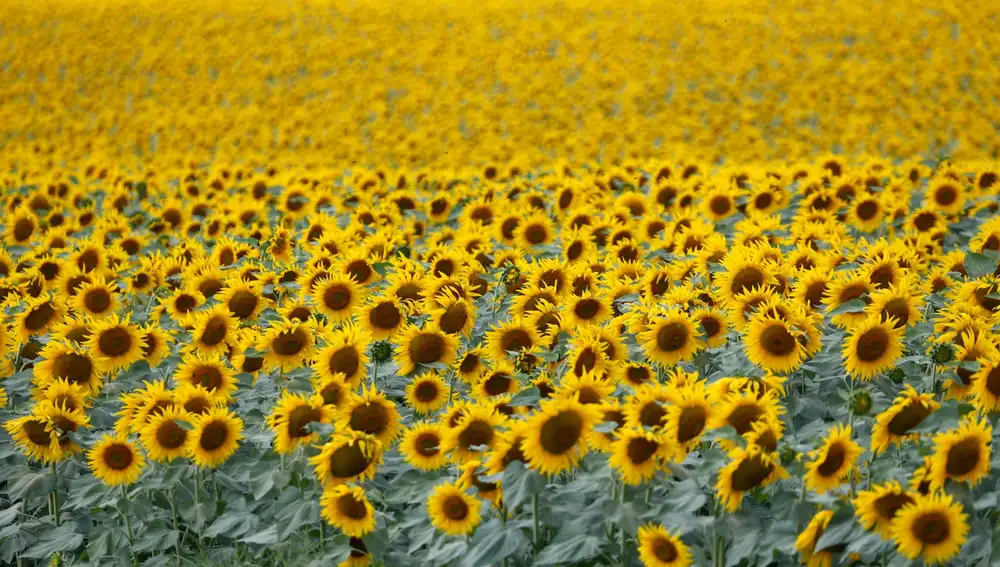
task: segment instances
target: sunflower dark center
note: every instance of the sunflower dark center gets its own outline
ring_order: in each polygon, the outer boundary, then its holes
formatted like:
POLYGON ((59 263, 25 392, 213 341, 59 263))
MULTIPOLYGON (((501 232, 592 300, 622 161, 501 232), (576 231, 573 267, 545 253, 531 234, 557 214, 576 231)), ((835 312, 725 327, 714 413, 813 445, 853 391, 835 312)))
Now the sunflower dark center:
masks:
POLYGON ((173 420, 165 420, 160 425, 155 434, 157 444, 165 449, 170 450, 178 449, 185 443, 188 433, 173 420))
POLYGON ((903 493, 898 494, 894 493, 890 493, 882 496, 875 500, 874 507, 880 518, 884 521, 891 521, 896 515, 903 506, 914 503, 914 499, 907 494, 903 493))
POLYGON ((311 433, 306 430, 306 426, 310 423, 320 421, 321 415, 319 410, 307 404, 305 404, 294 408, 289 414, 287 422, 287 431, 289 436, 293 438, 308 437, 311 433))
POLYGON ((994 396, 1000 397, 1000 364, 991 370, 986 376, 984 385, 987 391, 994 396))
POLYGON ((787 329, 783 324, 772 324, 765 329, 761 335, 761 346, 768 354, 779 357, 791 354, 795 349, 798 343, 795 338, 787 329))
POLYGON ((90 359, 85 355, 77 353, 64 353, 57 356, 53 364, 53 373, 56 378, 63 378, 75 384, 87 384, 91 378, 93 366, 90 359))
POLYGON ((342 373, 349 379, 354 377, 360 367, 361 359, 355 346, 347 345, 339 349, 332 354, 328 361, 328 367, 331 373, 342 373))
POLYGON ((347 286, 339 285, 333 285, 325 289, 323 296, 323 302, 326 307, 333 311, 341 311, 348 307, 351 301, 352 297, 350 290, 347 286))
POLYGON ((708 415, 703 406, 698 405, 685 407, 681 412, 678 421, 677 439, 678 443, 685 443, 695 438, 702 433, 706 424, 708 415))
POLYGON ((532 245, 537 245, 545 242, 548 236, 548 231, 543 225, 537 224, 531 224, 525 228, 524 235, 527 242, 532 245))
POLYGON ((352 430, 359 431, 373 435, 378 435, 385 431, 389 425, 389 414, 385 407, 378 403, 364 403, 353 409, 350 416, 349 425, 352 430))
POLYGON ((213 365, 200 365, 195 367, 192 373, 192 378, 194 383, 201 386, 211 392, 221 387, 223 382, 223 376, 219 368, 213 365))
POLYGON ((123 444, 112 444, 104 449, 103 455, 103 459, 108 468, 117 471, 121 471, 126 469, 134 462, 134 455, 131 448, 123 444))
POLYGON ((830 446, 824 459, 818 466, 817 471, 822 477, 831 477, 838 474, 846 460, 847 454, 844 445, 840 442, 836 442, 830 446))
POLYGON ((227 327, 225 321, 222 317, 211 317, 205 325, 201 338, 201 342, 208 346, 215 346, 219 344, 226 338, 227 332, 227 327))
POLYGON ((642 437, 637 437, 630 440, 626 450, 628 458, 632 464, 637 465, 643 464, 650 460, 656 453, 660 446, 658 443, 649 440, 642 437))
POLYGON ((105 312, 111 306, 112 300, 112 296, 105 290, 99 288, 88 291, 83 298, 84 305, 89 312, 99 314, 105 312))
POLYGON ((944 513, 937 511, 932 511, 919 516, 913 523, 911 528, 913 536, 923 545, 932 545, 939 544, 948 539, 951 531, 950 521, 944 513))
POLYGON ((340 479, 352 478, 363 473, 367 469, 371 462, 370 458, 366 456, 359 443, 356 442, 351 444, 340 447, 333 451, 330 460, 330 472, 332 477, 340 479))
POLYGON ((948 206, 956 202, 958 195, 958 190, 953 186, 949 184, 938 187, 935 193, 935 198, 939 205, 948 206))
POLYGON ((424 432, 417 436, 417 437, 414 441, 414 448, 417 453, 424 457, 431 457, 440 453, 440 439, 437 434, 429 432, 424 432))
POLYGON ((253 357, 245 356, 242 364, 240 368, 242 372, 248 373, 252 373, 256 372, 261 369, 263 365, 264 359, 259 357, 253 357))
POLYGON ((437 362, 444 356, 446 349, 446 344, 443 338, 434 333, 419 333, 411 342, 409 349, 410 356, 413 361, 419 364, 429 364, 437 362))
POLYGON ((645 404, 640 411, 639 418, 640 423, 644 426, 653 428, 662 427, 666 412, 662 406, 656 401, 650 401, 645 404))
POLYGON ((212 421, 205 426, 201 434, 199 442, 201 448, 207 451, 213 451, 223 446, 229 437, 229 430, 227 425, 220 421, 212 421))
POLYGON ((905 327, 909 320, 909 306, 905 298, 893 298, 884 307, 881 314, 884 321, 886 321, 890 318, 896 318, 895 326, 898 328, 905 327))
POLYGON ((670 322, 660 327, 661 328, 657 331, 656 338, 657 347, 662 351, 667 352, 673 352, 681 349, 687 345, 689 337, 688 329, 682 322, 670 322))
POLYGON ((372 309, 369 315, 369 320, 373 326, 379 329, 388 330, 394 329, 399 326, 402 320, 402 314, 395 304, 387 302, 378 305, 372 309))
POLYGON ((233 315, 241 320, 245 320, 251 316, 259 304, 259 297, 250 291, 240 290, 235 292, 228 302, 228 307, 233 315))
POLYGON ((560 455, 567 453, 576 446, 583 434, 583 419, 574 411, 563 411, 549 418, 541 427, 540 438, 542 448, 549 454, 560 455))
POLYGON ((937 222, 937 217, 931 212, 923 212, 914 217, 914 225, 919 231, 924 232, 928 231, 933 228, 937 222))
POLYGON ((46 302, 36 307, 25 317, 24 324, 29 331, 36 332, 46 327, 54 317, 56 312, 50 303, 46 302))
POLYGON ((30 238, 34 231, 35 227, 35 223, 29 218, 20 218, 15 223, 13 233, 14 239, 19 242, 23 242, 30 238))
POLYGON ((373 271, 372 267, 363 259, 359 259, 351 262, 346 266, 346 272, 358 283, 365 283, 371 278, 373 271))
POLYGON ((480 361, 480 357, 474 353, 468 353, 463 359, 460 365, 460 372, 466 374, 470 373, 476 369, 479 365, 480 361))
POLYGON ((857 205, 856 212, 860 220, 865 221, 873 219, 878 212, 879 206, 874 200, 869 199, 861 202, 857 205))
POLYGON ((733 277, 732 280, 732 294, 737 295, 743 293, 755 287, 762 286, 765 278, 763 272, 759 269, 752 266, 741 268, 733 277))
POLYGON ((206 297, 212 297, 224 287, 223 281, 214 277, 207 277, 198 284, 198 291, 206 297))
POLYGON ((887 428, 890 433, 895 436, 902 436, 922 422, 933 411, 922 403, 909 403, 900 410, 889 422, 887 428))
POLYGON ((742 492, 749 491, 763 483, 771 474, 774 468, 772 465, 764 461, 759 454, 755 456, 742 460, 732 473, 731 482, 733 489, 742 492))
POLYGON ((460 448, 467 449, 473 446, 480 445, 490 445, 496 434, 494 429, 486 422, 479 420, 473 420, 465 426, 459 434, 458 440, 460 448))
POLYGON ((507 331, 503 334, 500 340, 500 346, 505 352, 518 351, 532 347, 532 341, 528 332, 522 329, 515 328, 507 331))
POLYGON ((761 408, 754 404, 745 404, 739 406, 732 411, 727 419, 727 423, 733 427, 740 435, 742 435, 752 430, 754 423, 759 419, 763 412, 761 408))
POLYGON ((669 564, 677 559, 679 555, 677 548, 671 541, 663 537, 657 537, 652 543, 653 553, 659 560, 669 564))
POLYGON ((341 495, 337 499, 337 508, 340 514, 353 520, 361 520, 367 518, 367 508, 364 501, 358 499, 354 494, 349 492, 341 495))
POLYGON ((445 501, 442 507, 445 515, 452 521, 463 521, 469 515, 469 507, 466 501, 458 495, 450 495, 445 501))
POLYGON ((863 333, 859 339, 857 344, 856 351, 858 359, 864 362, 873 362, 878 360, 887 353, 889 345, 890 337, 887 331, 878 326, 863 333))
POLYGON ((644 366, 628 366, 626 369, 626 379, 631 383, 637 385, 644 383, 650 379, 651 375, 649 369, 644 366))
POLYGON ((437 399, 439 391, 437 384, 431 380, 426 380, 419 383, 414 390, 414 397, 419 401, 423 403, 427 403, 435 401, 437 399))
POLYGON ((699 322, 700 325, 705 334, 708 338, 712 338, 718 335, 722 328, 720 323, 714 316, 707 316, 702 318, 699 322))
POLYGON ((509 391, 513 381, 513 377, 501 372, 496 372, 490 376, 484 381, 483 386, 484 391, 490 396, 495 396, 503 394, 509 391))
POLYGON ((309 337, 307 331, 301 328, 297 328, 290 331, 281 331, 275 338, 273 344, 273 348, 276 353, 282 356, 293 356, 298 354, 307 346, 309 337))
POLYGON ((966 438, 951 447, 948 452, 945 470, 949 476, 960 477, 970 473, 976 468, 980 461, 982 455, 979 440, 975 438, 966 438))
POLYGON ((180 313, 187 313, 194 309, 197 305, 197 301, 195 297, 189 294, 181 294, 174 299, 174 308, 180 313))
POLYGON ((586 320, 593 318, 600 310, 601 302, 592 298, 586 298, 577 302, 574 308, 574 312, 577 317, 586 320))
POLYGON ((211 407, 211 402, 207 399, 203 397, 192 397, 183 404, 184 409, 192 414, 201 415, 206 414, 211 407))

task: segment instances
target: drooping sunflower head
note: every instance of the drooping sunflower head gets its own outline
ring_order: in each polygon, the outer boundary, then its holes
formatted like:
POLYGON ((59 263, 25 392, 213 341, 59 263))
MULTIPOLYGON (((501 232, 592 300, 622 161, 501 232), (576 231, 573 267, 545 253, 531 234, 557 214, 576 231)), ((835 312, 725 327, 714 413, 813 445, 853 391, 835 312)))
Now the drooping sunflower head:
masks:
POLYGON ((373 478, 383 459, 383 444, 372 436, 349 431, 347 434, 336 434, 321 447, 320 453, 309 459, 317 479, 325 485, 335 485, 373 478))
POLYGON ((833 512, 829 510, 821 510, 815 514, 806 527, 798 536, 795 543, 796 550, 799 552, 802 563, 810 566, 819 565, 831 565, 834 554, 842 552, 845 546, 839 544, 834 547, 819 549, 818 545, 823 534, 834 516, 833 512))
POLYGON ((473 460, 462 464, 459 468, 460 475, 456 483, 458 487, 467 490, 475 489, 476 496, 492 502, 498 505, 502 497, 502 485, 498 482, 492 482, 482 479, 490 474, 483 467, 483 462, 479 460, 473 460))
POLYGON ((912 436, 909 432, 918 425, 940 406, 930 393, 920 394, 910 385, 906 385, 900 395, 895 399, 890 407, 876 416, 871 436, 871 450, 876 454, 886 450, 892 444, 897 444, 912 436))
POLYGON ((891 538, 891 524, 899 510, 905 506, 916 502, 917 494, 906 490, 896 481, 889 481, 884 484, 874 486, 870 489, 859 492, 857 496, 853 501, 856 516, 863 527, 868 530, 875 530, 885 539, 891 538))
POLYGON ((14 326, 15 336, 19 343, 27 342, 31 337, 44 334, 61 320, 65 310, 61 302, 55 297, 46 294, 42 294, 37 297, 26 299, 24 308, 16 317, 14 326))
POLYGON ((444 441, 444 449, 451 454, 451 458, 457 462, 465 462, 480 459, 483 451, 492 448, 499 439, 499 429, 504 423, 506 419, 504 415, 496 411, 495 407, 491 404, 482 404, 454 406, 446 414, 443 422, 449 426, 444 441))
POLYGON ((839 486, 852 471, 858 458, 862 452, 861 446, 851 439, 852 431, 851 426, 836 425, 831 429, 829 434, 820 448, 812 453, 813 459, 806 467, 807 471, 804 478, 806 486, 820 493, 833 489, 839 486))
POLYGON ((787 472, 781 467, 777 454, 766 452, 758 446, 752 445, 745 448, 736 448, 729 452, 729 461, 719 472, 715 488, 716 497, 728 511, 735 512, 739 507, 745 494, 758 487, 766 486, 778 478, 787 476, 787 472))

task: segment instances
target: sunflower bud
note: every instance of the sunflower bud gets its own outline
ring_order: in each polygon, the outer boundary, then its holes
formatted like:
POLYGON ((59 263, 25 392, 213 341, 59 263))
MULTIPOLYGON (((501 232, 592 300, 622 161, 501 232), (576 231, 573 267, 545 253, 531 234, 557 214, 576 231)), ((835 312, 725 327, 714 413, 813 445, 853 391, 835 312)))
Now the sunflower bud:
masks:
POLYGON ((900 368, 896 367, 891 370, 888 374, 888 376, 893 382, 898 384, 902 383, 905 379, 905 372, 900 368))
POLYGON ((369 357, 377 364, 382 364, 389 361, 391 359, 393 350, 391 345, 386 339, 373 342, 369 348, 369 357))
POLYGON ((872 398, 868 391, 861 391, 856 393, 851 401, 851 409, 854 414, 860 416, 866 415, 871 411, 872 405, 872 398))
POLYGON ((932 354, 932 360, 937 363, 941 364, 949 362, 953 359, 953 348, 951 344, 947 343, 942 343, 937 345, 936 345, 932 354))
POLYGON ((797 456, 796 452, 791 446, 786 444, 782 446, 779 453, 782 466, 786 466, 794 462, 797 456))

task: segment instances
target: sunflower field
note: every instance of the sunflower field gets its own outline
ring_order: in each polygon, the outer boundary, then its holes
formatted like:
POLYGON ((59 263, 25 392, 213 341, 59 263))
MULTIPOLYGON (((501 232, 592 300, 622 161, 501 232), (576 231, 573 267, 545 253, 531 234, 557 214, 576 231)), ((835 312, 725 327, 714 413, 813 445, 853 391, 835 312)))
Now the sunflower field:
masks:
POLYGON ((378 0, 6 0, 0 14, 0 565, 513 567, 1000 566, 1000 456, 995 451, 1000 407, 1000 3, 990 1, 706 0, 382 1, 378 0))

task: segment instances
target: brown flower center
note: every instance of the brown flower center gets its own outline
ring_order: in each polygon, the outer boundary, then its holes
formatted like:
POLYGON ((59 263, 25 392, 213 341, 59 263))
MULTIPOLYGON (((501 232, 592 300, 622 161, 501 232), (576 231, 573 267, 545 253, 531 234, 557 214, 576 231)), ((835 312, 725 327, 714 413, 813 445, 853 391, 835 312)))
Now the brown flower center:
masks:
POLYGON ((116 471, 121 471, 126 469, 134 462, 134 455, 131 448, 123 444, 112 444, 104 449, 103 458, 105 465, 109 468, 116 471))
POLYGON ((458 495, 450 495, 445 500, 443 507, 444 514, 451 520, 457 522, 465 520, 469 513, 469 508, 467 502, 458 495))
POLYGON ((202 449, 211 452, 223 446, 229 437, 229 430, 227 425, 220 421, 212 421, 203 428, 199 442, 202 449))
POLYGON ((948 475, 954 477, 961 477, 970 473, 976 468, 981 459, 981 453, 979 440, 973 437, 969 437, 952 446, 948 452, 945 470, 948 475))
POLYGON ((628 458, 632 464, 637 465, 644 464, 652 458, 660 447, 658 443, 651 441, 642 437, 637 437, 630 440, 626 450, 628 458))
POLYGON ((900 494, 891 493, 882 496, 875 500, 874 505, 875 509, 882 520, 887 522, 892 520, 903 506, 913 503, 914 499, 910 496, 904 493, 900 494))
POLYGON ((233 315, 241 320, 246 320, 251 316, 259 304, 259 300, 258 296, 251 292, 244 290, 240 290, 235 292, 229 300, 227 305, 233 315))
POLYGON ((667 352, 673 352, 681 349, 687 345, 689 336, 688 328, 682 322, 669 322, 664 325, 657 331, 656 338, 657 347, 662 351, 667 352))
POLYGON ((908 403, 888 423, 887 428, 890 433, 895 436, 902 436, 922 422, 933 410, 920 403, 908 403))
POLYGON ((950 523, 948 518, 944 513, 937 511, 932 511, 919 516, 912 525, 911 532, 916 539, 923 545, 933 545, 941 543, 948 539, 951 529, 950 523))
POLYGON ((221 317, 216 316, 210 318, 205 325, 204 329, 201 336, 201 342, 208 346, 215 346, 221 343, 225 338, 227 334, 226 320, 221 317))
POLYGON ((429 364, 437 362, 445 355, 446 347, 446 343, 443 338, 432 332, 425 332, 417 335, 413 338, 409 347, 410 358, 416 363, 421 364, 429 364))
POLYGON ((340 514, 352 520, 361 520, 367 518, 367 509, 363 500, 357 499, 355 495, 349 492, 338 497, 337 502, 337 508, 340 514))
POLYGON ((540 435, 541 446, 547 453, 557 455, 565 454, 576 446, 583 434, 583 420, 575 411, 563 411, 546 420, 541 428, 540 435))
POLYGON ((56 378, 63 378, 75 384, 87 384, 91 378, 93 366, 90 359, 86 355, 77 353, 64 353, 57 356, 53 363, 53 373, 56 378))
POLYGON ((837 442, 830 446, 824 459, 818 466, 817 471, 822 477, 830 477, 837 476, 846 460, 847 454, 844 446, 842 442, 837 442))
POLYGON ((494 439, 496 434, 494 429, 486 422, 479 420, 475 420, 465 425, 458 438, 459 445, 463 450, 478 445, 490 445, 494 439))
POLYGON ((657 537, 652 543, 652 549, 654 554, 659 560, 669 564, 677 559, 679 555, 678 551, 673 543, 664 537, 657 537))
POLYGON ((755 456, 742 460, 732 473, 731 482, 733 489, 740 492, 746 492, 758 486, 766 480, 771 474, 774 468, 772 465, 764 461, 760 455, 755 456))
POLYGON ((157 444, 167 450, 173 450, 179 448, 185 443, 187 436, 187 432, 173 420, 165 420, 160 425, 155 434, 157 444))
POLYGON ((338 373, 342 373, 349 379, 353 378, 360 368, 361 360, 357 350, 353 345, 348 345, 338 349, 329 357, 328 366, 329 371, 333 374, 338 373))
POLYGON ((765 328, 761 335, 761 346, 767 353, 773 356, 781 357, 789 355, 796 349, 798 343, 795 338, 786 328, 783 324, 775 323, 765 328))
POLYGON ((699 405, 683 408, 678 419, 678 424, 677 439, 678 443, 685 443, 695 438, 702 433, 706 424, 708 415, 704 407, 699 405))
POLYGON ((340 447, 333 451, 330 460, 330 472, 332 477, 339 479, 343 479, 352 478, 363 473, 367 469, 371 462, 370 458, 365 456, 365 453, 358 442, 353 443, 340 447))
POLYGON ((859 338, 856 349, 857 357, 864 362, 873 362, 878 360, 885 355, 889 347, 890 337, 887 331, 880 327, 875 327, 864 332, 859 338))
POLYGON ((389 414, 385 407, 378 403, 364 403, 353 409, 350 416, 349 425, 352 430, 359 431, 373 435, 379 435, 387 429, 389 425, 389 414))

